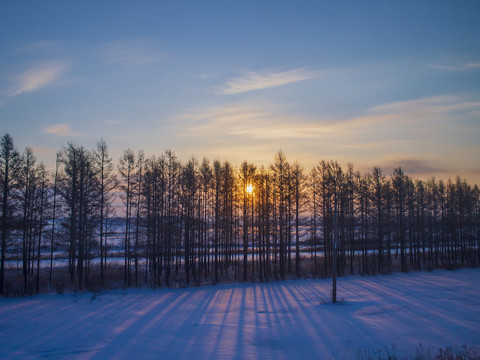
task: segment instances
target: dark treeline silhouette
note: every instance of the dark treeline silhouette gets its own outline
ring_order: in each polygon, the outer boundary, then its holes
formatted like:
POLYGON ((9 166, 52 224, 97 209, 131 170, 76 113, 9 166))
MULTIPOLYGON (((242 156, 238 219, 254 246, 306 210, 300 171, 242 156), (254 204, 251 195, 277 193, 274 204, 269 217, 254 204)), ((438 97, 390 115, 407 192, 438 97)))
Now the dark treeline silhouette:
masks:
POLYGON ((226 162, 191 159, 182 164, 171 150, 157 156, 146 157, 143 152, 124 151, 115 169, 106 144, 102 139, 93 151, 70 143, 57 153, 55 170, 49 173, 43 164, 38 164, 30 147, 20 154, 15 147, 12 138, 7 134, 0 139, 1 256, 0 279, 0 294, 16 291, 21 294, 39 292, 41 281, 50 286, 68 273, 68 280, 76 289, 91 288, 93 283, 104 287, 114 272, 123 286, 146 284, 154 286, 172 286, 230 281, 264 281, 289 277, 338 275, 387 273, 397 270, 452 268, 459 266, 477 266, 480 262, 480 190, 458 177, 453 181, 415 180, 397 167, 388 177, 376 166, 370 173, 362 174, 351 165, 343 168, 335 161, 320 161, 308 174, 299 163, 289 163, 281 150, 276 154, 273 164, 267 169, 244 161, 238 169, 226 162))

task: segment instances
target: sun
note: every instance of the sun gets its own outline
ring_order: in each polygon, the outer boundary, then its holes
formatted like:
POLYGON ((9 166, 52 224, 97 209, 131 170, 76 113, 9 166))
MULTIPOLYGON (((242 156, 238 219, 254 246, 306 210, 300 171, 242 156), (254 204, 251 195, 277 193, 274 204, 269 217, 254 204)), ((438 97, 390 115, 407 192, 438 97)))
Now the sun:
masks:
POLYGON ((254 185, 250 184, 248 186, 247 184, 246 191, 250 194, 254 193, 253 192, 254 187, 252 186, 254 185))

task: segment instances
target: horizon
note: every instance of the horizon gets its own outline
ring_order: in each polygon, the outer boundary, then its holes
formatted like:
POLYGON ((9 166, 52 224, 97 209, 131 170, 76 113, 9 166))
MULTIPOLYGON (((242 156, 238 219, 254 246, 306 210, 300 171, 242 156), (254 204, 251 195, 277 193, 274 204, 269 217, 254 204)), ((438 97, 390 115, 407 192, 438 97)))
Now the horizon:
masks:
POLYGON ((32 147, 37 158, 51 170, 55 160, 55 153, 70 142, 92 149, 103 138, 116 165, 123 150, 145 151, 146 156, 158 155, 171 148, 182 162, 191 158, 228 161, 237 167, 245 160, 259 166, 272 164, 277 150, 283 150, 289 162, 297 160, 308 170, 324 159, 353 164, 362 173, 379 166, 387 177, 397 166, 416 179, 454 179, 457 175, 473 184, 480 184, 480 14, 480 3, 441 1, 361 4, 349 1, 334 3, 306 1, 301 3, 279 2, 161 2, 145 1, 135 5, 127 2, 70 4, 51 1, 44 3, 4 3, 0 5, 0 135, 10 133, 20 153, 27 146, 32 147))
MULTIPOLYGON (((268 171, 274 163, 276 155, 280 152, 284 154, 288 163, 291 164, 298 162, 303 169, 304 174, 308 176, 309 172, 319 166, 322 161, 331 162, 337 162, 344 172, 347 166, 353 165, 353 169, 361 175, 372 174, 375 167, 380 169, 383 175, 387 179, 391 178, 395 169, 401 168, 405 175, 409 177, 414 181, 418 180, 426 182, 432 179, 446 183, 451 180, 454 183, 458 177, 463 181, 467 181, 467 184, 473 187, 480 186, 480 181, 479 183, 471 181, 468 176, 463 176, 460 174, 455 174, 446 177, 431 175, 425 175, 425 173, 419 173, 415 170, 419 168, 423 165, 414 161, 395 166, 393 163, 387 167, 381 167, 376 165, 368 166, 361 168, 354 163, 350 162, 341 162, 334 159, 320 159, 309 166, 307 166, 302 162, 297 159, 293 160, 281 149, 277 150, 272 156, 270 161, 259 163, 254 163, 245 158, 238 163, 232 162, 226 158, 215 157, 210 158, 193 154, 182 156, 172 149, 166 149, 160 153, 145 154, 145 158, 147 159, 153 156, 157 157, 165 155, 165 151, 172 151, 176 158, 184 165, 188 161, 193 158, 200 164, 205 158, 210 164, 217 160, 223 163, 227 162, 232 165, 235 170, 239 170, 241 163, 246 162, 255 166, 257 171, 263 168, 268 171)), ((47 162, 32 148, 37 164, 43 163, 51 175, 55 167, 55 160, 51 165, 47 162)), ((121 156, 115 158, 109 154, 113 162, 114 167, 112 172, 118 175, 118 166, 121 156)), ((130 148, 126 148, 122 150, 132 150, 136 156, 144 149, 134 150, 130 148)), ((17 147, 15 143, 15 139, 13 139, 17 151, 22 155, 22 150, 17 147)), ((89 151, 95 151, 95 147, 89 148, 84 147, 89 151)), ((72 142, 73 145, 83 147, 83 145, 72 142)), ((61 151, 67 144, 57 151, 61 151)))

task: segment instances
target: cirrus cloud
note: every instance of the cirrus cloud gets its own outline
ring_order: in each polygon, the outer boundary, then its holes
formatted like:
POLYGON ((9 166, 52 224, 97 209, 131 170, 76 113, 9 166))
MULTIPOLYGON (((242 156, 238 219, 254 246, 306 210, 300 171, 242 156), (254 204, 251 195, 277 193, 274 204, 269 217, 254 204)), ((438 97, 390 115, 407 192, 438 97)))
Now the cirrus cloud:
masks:
POLYGON ((472 62, 455 64, 453 65, 447 65, 441 64, 431 65, 432 68, 440 70, 451 71, 464 71, 476 69, 480 68, 480 61, 474 61, 472 62))
POLYGON ((386 103, 364 109, 363 113, 353 117, 323 117, 295 111, 286 104, 273 104, 251 99, 189 109, 171 118, 171 126, 177 129, 177 135, 197 151, 204 148, 211 153, 225 153, 225 146, 231 149, 232 158, 236 159, 248 153, 254 160, 266 158, 280 148, 301 158, 303 162, 314 164, 318 157, 336 159, 369 167, 375 162, 388 170, 401 165, 411 174, 447 176, 452 175, 454 171, 463 173, 476 166, 475 160, 480 148, 477 138, 480 130, 475 114, 480 110, 480 103, 475 96, 456 94, 427 97, 386 103), (451 163, 454 167, 444 165, 451 163))
POLYGON ((13 80, 14 84, 10 92, 10 96, 16 96, 24 93, 31 92, 52 84, 61 77, 67 68, 67 63, 60 61, 51 61, 38 64, 32 67, 18 75, 13 80))
POLYGON ((43 130, 43 133, 57 135, 55 136, 68 137, 72 137, 81 136, 84 134, 76 132, 72 130, 69 124, 62 123, 64 124, 57 124, 49 126, 43 130))
POLYGON ((242 77, 235 78, 229 81, 227 81, 223 88, 219 91, 219 94, 236 94, 250 91, 276 87, 296 82, 313 78, 319 75, 318 73, 310 71, 304 68, 295 69, 281 72, 265 72, 261 73, 257 72, 245 72, 242 77))

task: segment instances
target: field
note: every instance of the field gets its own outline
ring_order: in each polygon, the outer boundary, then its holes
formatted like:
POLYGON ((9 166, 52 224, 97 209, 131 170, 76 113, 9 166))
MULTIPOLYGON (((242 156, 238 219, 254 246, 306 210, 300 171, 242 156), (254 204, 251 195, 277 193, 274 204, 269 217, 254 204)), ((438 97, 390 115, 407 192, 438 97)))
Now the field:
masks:
POLYGON ((463 344, 480 348, 480 269, 463 269, 454 271, 421 272, 370 277, 355 276, 338 279, 338 304, 330 303, 331 279, 292 280, 283 282, 247 284, 229 284, 198 288, 172 289, 119 289, 96 293, 71 293, 60 295, 50 294, 24 298, 0 298, 0 358, 12 359, 49 358, 102 359, 106 358, 211 359, 333 359, 381 358, 411 356, 421 348, 426 353, 451 346, 457 349, 463 344))

